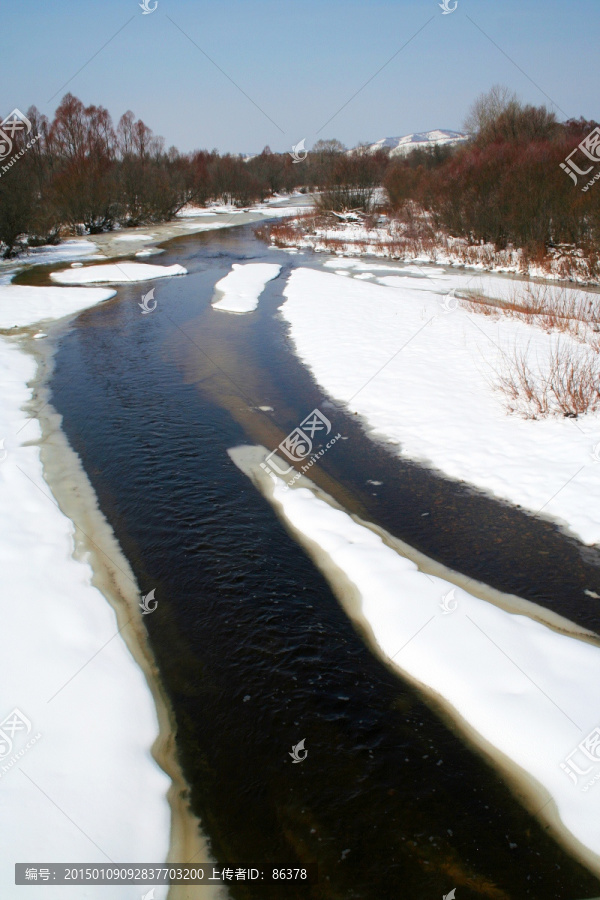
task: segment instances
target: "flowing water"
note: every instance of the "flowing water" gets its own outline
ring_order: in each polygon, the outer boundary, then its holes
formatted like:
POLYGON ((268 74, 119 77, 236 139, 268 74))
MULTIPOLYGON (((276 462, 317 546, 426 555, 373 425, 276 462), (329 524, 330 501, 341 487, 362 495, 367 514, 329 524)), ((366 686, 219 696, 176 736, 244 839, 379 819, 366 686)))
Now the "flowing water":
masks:
MULTIPOLYGON (((295 265, 322 266, 311 254, 295 256, 265 247, 247 227, 171 240, 159 262, 184 264, 191 274, 155 283, 156 312, 142 316, 137 305, 149 284, 119 286, 118 297, 80 315, 59 343, 51 386, 53 402, 144 593, 155 588, 158 610, 143 619, 177 720, 179 757, 191 788, 191 801, 221 866, 319 866, 318 885, 232 883, 231 895, 240 898, 355 898, 429 900, 457 888, 457 898, 530 898, 567 900, 600 894, 600 882, 566 852, 521 804, 487 761, 463 742, 420 692, 375 659, 340 607, 326 581, 282 526, 269 505, 230 460, 226 449, 247 442, 273 447, 317 405, 344 436, 310 476, 347 508, 376 523, 438 561, 504 591, 518 594, 595 631, 599 622, 585 589, 600 592, 598 558, 553 526, 395 456, 365 436, 358 421, 331 404, 293 354, 277 312, 287 272, 295 265), (281 262, 282 276, 268 285, 256 314, 235 317, 209 308, 215 284, 238 261, 281 262), (302 764, 293 764, 288 752, 303 738, 309 755, 302 764)), ((40 269, 19 280, 44 282, 48 271, 40 269)))

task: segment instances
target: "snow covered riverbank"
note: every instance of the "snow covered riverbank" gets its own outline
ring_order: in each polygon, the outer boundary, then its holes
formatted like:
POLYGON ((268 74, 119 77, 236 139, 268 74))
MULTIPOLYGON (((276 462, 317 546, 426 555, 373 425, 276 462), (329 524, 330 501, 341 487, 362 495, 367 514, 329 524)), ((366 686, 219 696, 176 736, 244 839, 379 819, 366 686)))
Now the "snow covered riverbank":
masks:
MULTIPOLYGON (((297 352, 326 393, 362 417, 374 436, 394 446, 397 452, 535 513, 550 517, 588 544, 600 543, 600 465, 595 448, 600 440, 600 414, 587 414, 576 420, 561 417, 529 421, 507 414, 501 394, 492 386, 496 370, 502 366, 503 355, 515 346, 529 349, 542 360, 552 352, 556 336, 513 318, 477 315, 460 306, 449 291, 470 289, 506 300, 518 283, 513 279, 451 271, 438 267, 418 267, 333 259, 325 264, 341 274, 333 274, 301 268, 293 271, 284 292, 286 299, 281 309, 297 352)), ((575 340, 568 335, 560 335, 564 345, 575 340)))
POLYGON ((283 248, 310 249, 316 252, 335 253, 341 257, 367 258, 371 257, 422 264, 438 264, 481 271, 508 273, 555 280, 566 280, 581 284, 599 285, 598 265, 593 255, 588 256, 574 245, 561 245, 549 250, 543 259, 533 259, 522 249, 510 245, 504 249, 499 249, 492 243, 471 243, 465 238, 454 237, 436 228, 428 215, 418 212, 415 219, 406 221, 385 216, 379 217, 378 224, 368 224, 364 216, 355 213, 320 215, 313 210, 314 214, 270 227, 271 243, 283 248))
POLYGON ((165 252, 155 246, 173 238, 249 224, 263 222, 268 218, 280 218, 298 214, 312 202, 308 196, 299 193, 292 195, 276 195, 263 203, 259 203, 244 209, 224 204, 214 204, 208 207, 185 206, 170 222, 134 228, 120 228, 83 238, 69 238, 58 244, 27 248, 21 253, 10 259, 0 259, 0 283, 7 283, 20 269, 34 265, 50 265, 64 261, 93 259, 102 260, 133 254, 140 258, 165 252))
MULTIPOLYGON (((173 833, 181 839, 182 823, 172 823, 167 791, 173 793, 172 782, 152 756, 167 758, 168 721, 164 706, 159 705, 161 726, 146 676, 152 671, 151 659, 144 659, 143 631, 135 637, 138 591, 133 574, 97 510, 87 481, 74 479, 69 446, 41 430, 40 421, 27 411, 37 367, 34 358, 22 350, 22 338, 0 335, 0 441, 0 565, 3 575, 2 611, 5 639, 0 668, 4 704, 0 714, 0 791, 4 824, 0 895, 13 897, 14 862, 165 862, 173 833), (40 449, 61 486, 56 495, 77 505, 85 495, 87 504, 82 531, 59 508, 43 469, 40 449), (93 570, 89 560, 97 559, 94 543, 87 545, 85 535, 93 534, 106 553, 105 566, 93 570), (139 658, 133 658, 128 647, 139 647, 139 658), (105 597, 117 601, 117 615, 105 597), (104 527, 102 539, 90 528, 104 527)), ((0 290, 0 320, 3 330, 64 317, 113 297, 112 289, 35 288, 2 286, 0 290)), ((132 887, 121 886, 78 888, 78 898, 130 899, 132 887)), ((43 887, 43 900, 62 900, 66 888, 50 884, 43 887)), ((156 900, 165 900, 167 888, 156 888, 156 900)))

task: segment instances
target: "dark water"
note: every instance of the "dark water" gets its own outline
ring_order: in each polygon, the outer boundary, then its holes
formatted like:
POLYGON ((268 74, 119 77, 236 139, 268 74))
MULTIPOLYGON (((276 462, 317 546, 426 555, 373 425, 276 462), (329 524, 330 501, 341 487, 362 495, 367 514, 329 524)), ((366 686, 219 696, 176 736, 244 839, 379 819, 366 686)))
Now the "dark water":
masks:
MULTIPOLYGON (((144 619, 177 718, 179 751, 193 802, 220 865, 319 865, 319 884, 311 888, 236 882, 230 892, 238 898, 436 898, 457 887, 457 900, 487 897, 571 900, 600 894, 600 882, 570 858, 520 805, 490 766, 457 738, 413 688, 391 673, 366 650, 319 572, 281 526, 270 507, 229 460, 226 448, 259 440, 271 448, 324 398, 290 351, 276 311, 288 267, 319 263, 270 250, 254 240, 248 227, 171 241, 159 262, 185 264, 191 275, 154 284, 158 311, 143 317, 137 305, 150 284, 121 287, 117 298, 81 315, 60 344, 52 386, 54 403, 143 590, 157 589, 158 610, 144 619), (269 285, 257 314, 240 318, 209 309, 215 282, 229 271, 232 262, 252 259, 283 263, 282 277, 269 285), (288 751, 304 737, 309 758, 294 766, 288 751), (272 414, 249 408, 272 405, 272 414)), ((500 588, 523 595, 594 629, 598 623, 583 587, 600 592, 600 579, 595 557, 548 525, 391 456, 364 436, 356 420, 329 406, 334 428, 350 438, 324 457, 320 482, 351 507, 442 562, 500 588), (366 484, 369 479, 385 482, 381 489, 366 484)))

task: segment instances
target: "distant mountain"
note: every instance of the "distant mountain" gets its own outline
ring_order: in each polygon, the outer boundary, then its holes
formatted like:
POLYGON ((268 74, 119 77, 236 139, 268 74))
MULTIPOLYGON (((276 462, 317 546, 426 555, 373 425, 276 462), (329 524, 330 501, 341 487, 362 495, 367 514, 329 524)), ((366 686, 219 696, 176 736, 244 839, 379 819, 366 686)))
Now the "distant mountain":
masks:
POLYGON ((413 133, 400 137, 392 137, 384 138, 368 146, 369 151, 374 152, 380 149, 390 148, 390 156, 403 156, 415 149, 428 147, 457 144, 468 139, 468 134, 439 129, 421 133, 413 133))

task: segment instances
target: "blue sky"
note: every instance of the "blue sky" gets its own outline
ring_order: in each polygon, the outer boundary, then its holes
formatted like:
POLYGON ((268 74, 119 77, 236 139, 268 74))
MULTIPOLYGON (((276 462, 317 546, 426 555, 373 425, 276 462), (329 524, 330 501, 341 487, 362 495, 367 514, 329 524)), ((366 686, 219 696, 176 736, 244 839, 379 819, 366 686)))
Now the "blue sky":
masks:
POLYGON ((136 0, 20 0, 1 9, 2 61, 0 108, 2 115, 34 104, 49 116, 68 89, 87 104, 106 105, 115 120, 128 108, 182 151, 203 148, 234 152, 258 152, 268 143, 273 150, 286 150, 304 137, 308 148, 320 137, 336 137, 349 146, 367 140, 437 128, 459 130, 473 98, 496 83, 506 84, 526 102, 558 106, 559 119, 572 116, 600 119, 598 39, 600 16, 599 0, 459 0, 455 13, 443 15, 437 0, 161 0, 155 12, 144 16, 136 0))

